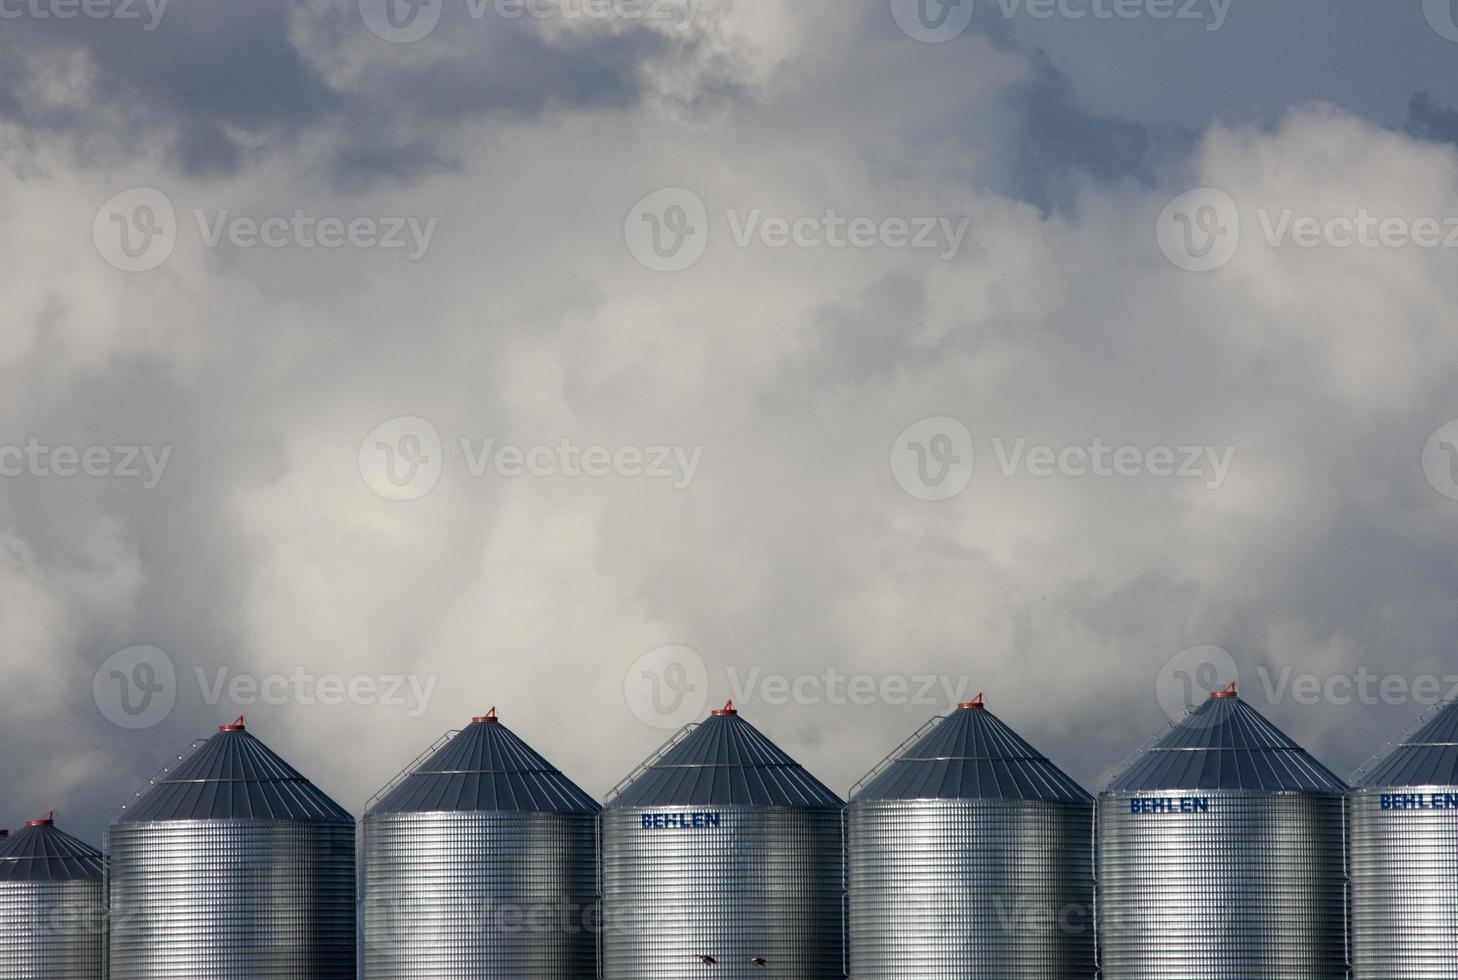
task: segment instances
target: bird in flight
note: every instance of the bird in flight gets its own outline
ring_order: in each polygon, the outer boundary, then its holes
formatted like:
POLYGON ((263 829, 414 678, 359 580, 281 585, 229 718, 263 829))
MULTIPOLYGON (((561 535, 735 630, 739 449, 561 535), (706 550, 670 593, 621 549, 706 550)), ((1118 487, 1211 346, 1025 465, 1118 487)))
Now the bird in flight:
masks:
POLYGON ((697 958, 698 958, 702 965, 712 966, 713 965, 717 965, 718 961, 713 956, 705 954, 699 954, 697 958))
POLYGON ((745 959, 750 965, 756 968, 767 968, 767 962, 765 958, 757 956, 750 956, 745 959))

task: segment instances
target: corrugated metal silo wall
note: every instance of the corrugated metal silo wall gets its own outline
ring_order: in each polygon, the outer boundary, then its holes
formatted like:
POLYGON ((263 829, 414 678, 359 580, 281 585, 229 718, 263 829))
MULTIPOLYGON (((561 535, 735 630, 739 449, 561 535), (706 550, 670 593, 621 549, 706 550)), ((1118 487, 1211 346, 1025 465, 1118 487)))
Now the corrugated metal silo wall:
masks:
POLYGON ((843 859, 840 811, 779 808, 674 806, 648 809, 610 809, 603 814, 603 974, 606 980, 678 980, 706 974, 698 956, 712 956, 719 962, 712 975, 723 980, 838 980, 843 977, 843 859), (748 961, 756 957, 766 961, 762 968, 748 961))
POLYGON ((372 980, 591 980, 597 976, 596 818, 589 814, 467 812, 381 814, 364 818, 362 852, 363 977, 372 980))
POLYGON ((1090 980, 1094 977, 1093 848, 1093 806, 1018 800, 918 800, 852 803, 847 811, 850 969, 853 980, 1090 980))
POLYGON ((104 977, 103 954, 106 933, 101 881, 72 880, 51 882, 19 881, 0 883, 0 978, 7 980, 100 980, 104 977))
POLYGON ((1458 787, 1411 787, 1355 792, 1350 799, 1351 843, 1352 940, 1354 976, 1361 980, 1452 980, 1458 976, 1458 787))
POLYGON ((355 829, 353 824, 242 820, 197 820, 114 824, 110 835, 112 924, 110 944, 110 976, 118 980, 355 980, 355 829))
POLYGON ((1289 792, 1267 794, 1197 791, 1152 794, 1107 793, 1100 797, 1098 824, 1098 895, 1100 963, 1104 980, 1343 980, 1346 976, 1344 800, 1340 797, 1289 792))

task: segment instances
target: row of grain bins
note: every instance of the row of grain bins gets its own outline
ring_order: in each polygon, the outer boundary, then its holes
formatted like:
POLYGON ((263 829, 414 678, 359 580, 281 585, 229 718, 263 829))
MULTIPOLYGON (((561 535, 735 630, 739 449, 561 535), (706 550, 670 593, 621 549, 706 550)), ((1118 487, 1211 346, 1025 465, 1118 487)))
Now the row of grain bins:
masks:
POLYGON ((693 977, 892 980, 1339 980, 1350 962, 1361 980, 1452 980, 1458 976, 1458 704, 1448 704, 1349 788, 1229 689, 1213 695, 1131 760, 1096 800, 988 710, 980 697, 919 731, 859 785, 848 806, 729 706, 677 735, 612 792, 604 809, 489 713, 439 742, 373 801, 360 824, 236 722, 194 747, 123 810, 110 831, 110 860, 42 818, 0 841, 0 979, 12 980, 330 980, 506 980, 679 980, 693 977))

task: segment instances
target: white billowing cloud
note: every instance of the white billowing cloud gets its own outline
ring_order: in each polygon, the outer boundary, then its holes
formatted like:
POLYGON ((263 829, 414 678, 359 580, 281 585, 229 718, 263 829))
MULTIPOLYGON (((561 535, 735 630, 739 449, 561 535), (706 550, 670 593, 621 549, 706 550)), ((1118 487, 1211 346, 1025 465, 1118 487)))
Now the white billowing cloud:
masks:
MULTIPOLYGON (((182 687, 176 717, 144 738, 179 743, 243 709, 263 738, 354 808, 436 736, 495 703, 520 733, 594 792, 601 794, 663 738, 624 705, 623 672, 650 648, 679 642, 701 652, 716 702, 751 675, 944 675, 934 704, 774 705, 753 689, 744 713, 841 791, 952 696, 984 689, 1005 718, 1089 783, 1164 719, 1154 692, 1161 666, 1182 649, 1211 642, 1231 649, 1259 703, 1256 668, 1434 670, 1451 630, 1453 508, 1426 485, 1417 458, 1430 432, 1454 415, 1455 340, 1442 321, 1458 297, 1448 251, 1268 248, 1257 209, 1328 215, 1358 208, 1409 216, 1458 214, 1455 156, 1318 106, 1295 110, 1276 130, 1213 129, 1153 185, 1088 185, 1061 215, 1002 198, 970 171, 1010 166, 1015 129, 997 93, 1027 76, 1018 59, 967 39, 981 82, 971 89, 935 88, 941 49, 873 43, 814 11, 757 19, 738 6, 694 28, 710 38, 698 64, 655 63, 655 71, 732 75, 751 93, 690 121, 678 100, 461 130, 461 172, 355 195, 334 190, 319 170, 327 134, 228 181, 197 182, 47 163, 43 179, 6 173, 0 197, 14 213, 0 234, 15 284, 16 337, 0 376, 27 434, 137 424, 178 445, 162 496, 99 498, 137 543, 130 567, 108 550, 78 567, 130 568, 131 590, 82 587, 49 570, 95 533, 25 482, 28 506, 6 508, 9 597, 29 617, 7 653, 13 672, 60 698, 112 648, 176 634, 182 687), (204 248, 194 217, 291 215, 299 207, 316 217, 406 216, 439 222, 425 257, 366 250, 204 248), (795 219, 835 209, 842 216, 970 218, 962 251, 949 262, 916 250, 738 247, 727 214, 795 219), (565 437, 578 446, 704 449, 687 490, 661 479, 473 476, 461 441, 554 447, 565 437), (194 666, 252 674, 406 674, 435 683, 428 706, 208 705, 190 685, 194 666), (1224 480, 1003 475, 1000 446, 1206 446, 1235 453, 1224 480), (90 211, 120 188, 162 184, 182 219, 176 255, 156 273, 119 274, 90 250, 90 211), (1204 276, 1180 271, 1159 253, 1154 220, 1177 193, 1208 184, 1239 203, 1245 239, 1233 263, 1204 276), (893 480, 889 450, 901 430, 929 416, 960 417, 975 438, 978 469, 965 493, 940 505, 914 499, 893 480), (624 218, 647 192, 688 186, 710 212, 711 243, 699 264, 676 275, 646 270, 623 244, 624 218), (404 415, 427 418, 444 440, 440 485, 417 502, 387 502, 360 477, 359 445, 376 425, 404 415), (784 45, 781 30, 829 45, 823 52, 784 45), (966 132, 935 140, 940 122, 956 117, 966 132), (852 72, 834 54, 863 54, 852 72)), ((1279 704, 1271 713, 1342 768, 1419 710, 1279 704)), ((94 800, 124 797, 151 766, 99 720, 76 747, 117 760, 94 800)), ((17 797, 38 790, 14 770, 17 797)))

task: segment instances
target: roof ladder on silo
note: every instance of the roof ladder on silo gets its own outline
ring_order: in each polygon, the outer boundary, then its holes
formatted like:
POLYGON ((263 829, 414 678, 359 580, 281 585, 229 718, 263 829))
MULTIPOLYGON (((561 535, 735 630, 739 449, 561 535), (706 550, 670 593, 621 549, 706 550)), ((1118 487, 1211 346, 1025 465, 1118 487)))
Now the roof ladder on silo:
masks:
POLYGON ((870 771, 851 787, 849 796, 854 797, 858 791, 868 784, 909 748, 927 734, 949 716, 936 716, 925 723, 901 743, 888 755, 870 771))
POLYGON ((208 742, 209 738, 198 738, 193 740, 185 751, 181 754, 170 764, 161 769, 149 779, 142 789, 135 792, 133 800, 123 804, 113 815, 112 819, 113 823, 138 799, 158 784, 180 764, 187 759, 202 746, 208 742))
POLYGON ((604 804, 609 804, 645 772, 656 764, 700 725, 697 721, 683 727, 609 791, 604 800, 604 804))
POLYGON ((430 757, 461 733, 460 730, 452 730, 442 736, 398 773, 380 790, 366 802, 365 811, 367 812, 392 791, 430 757))
POLYGON ((1449 699, 1430 706, 1422 715, 1354 772, 1348 781, 1351 786, 1357 786, 1368 772, 1386 760, 1389 755, 1398 748, 1407 743, 1408 739, 1440 713, 1456 701, 1449 699))

